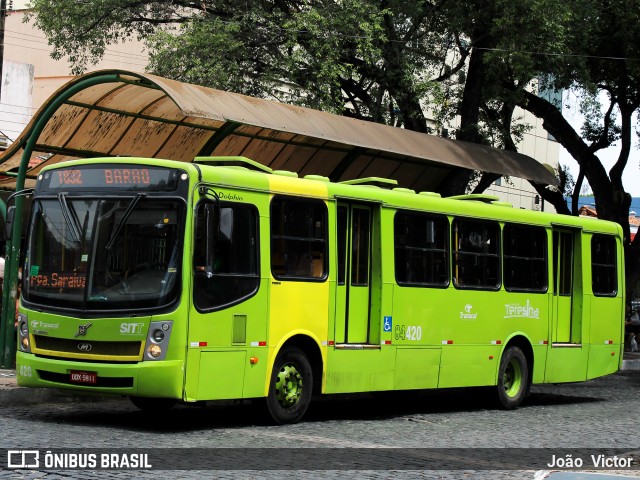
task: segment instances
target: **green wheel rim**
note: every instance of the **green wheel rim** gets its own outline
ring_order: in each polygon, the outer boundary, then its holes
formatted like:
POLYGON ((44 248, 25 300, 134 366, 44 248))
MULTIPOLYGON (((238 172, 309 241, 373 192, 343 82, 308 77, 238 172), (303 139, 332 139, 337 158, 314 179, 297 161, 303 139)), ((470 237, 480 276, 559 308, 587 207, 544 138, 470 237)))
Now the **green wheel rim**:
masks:
POLYGON ((285 408, 289 408, 295 405, 303 395, 303 377, 294 364, 284 364, 281 368, 277 375, 275 392, 278 403, 285 408))
POLYGON ((517 359, 511 359, 506 368, 504 374, 504 387, 506 395, 513 398, 518 394, 522 386, 523 376, 522 366, 517 359))

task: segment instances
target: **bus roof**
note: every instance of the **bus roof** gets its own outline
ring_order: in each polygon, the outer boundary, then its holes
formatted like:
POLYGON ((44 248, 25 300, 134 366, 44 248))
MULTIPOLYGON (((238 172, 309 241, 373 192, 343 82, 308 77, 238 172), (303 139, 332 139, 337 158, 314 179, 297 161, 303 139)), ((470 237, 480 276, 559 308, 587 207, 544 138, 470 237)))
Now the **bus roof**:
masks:
MULTIPOLYGON (((552 225, 578 228, 588 231, 608 233, 622 236, 622 228, 616 223, 590 217, 579 217, 534 211, 515 208, 509 203, 500 201, 496 197, 484 194, 443 197, 434 192, 414 190, 396 186, 396 181, 379 177, 353 181, 333 182, 327 177, 312 174, 301 177, 295 172, 283 170, 273 170, 247 158, 246 157, 201 157, 194 159, 191 164, 155 158, 153 163, 162 166, 184 168, 199 176, 204 183, 220 184, 222 188, 250 191, 266 191, 277 194, 300 195, 330 200, 339 199, 354 201, 377 202, 385 206, 448 215, 459 215, 525 223, 533 225, 552 225)), ((108 157, 94 160, 125 164, 132 161, 149 160, 140 158, 115 158, 108 157)), ((84 159, 76 162, 64 162, 69 165, 92 164, 92 160, 84 159)), ((44 168, 55 168, 56 164, 44 168)))

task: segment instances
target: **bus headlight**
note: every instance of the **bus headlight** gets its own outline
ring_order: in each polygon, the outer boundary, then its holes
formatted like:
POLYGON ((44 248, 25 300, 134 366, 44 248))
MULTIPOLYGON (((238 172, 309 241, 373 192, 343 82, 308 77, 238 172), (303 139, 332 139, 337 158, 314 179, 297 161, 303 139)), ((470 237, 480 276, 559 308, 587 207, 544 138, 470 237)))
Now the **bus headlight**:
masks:
POLYGON ((171 321, 159 321, 157 322, 151 322, 149 326, 144 353, 144 360, 148 361, 161 360, 165 359, 171 334, 173 322, 171 321))
POLYGON ((152 335, 153 340, 157 343, 161 343, 165 336, 163 331, 158 329, 155 329, 152 335))
POLYGON ((27 315, 23 314, 18 314, 18 332, 19 346, 21 351, 28 353, 30 353, 29 327, 28 319, 27 315))

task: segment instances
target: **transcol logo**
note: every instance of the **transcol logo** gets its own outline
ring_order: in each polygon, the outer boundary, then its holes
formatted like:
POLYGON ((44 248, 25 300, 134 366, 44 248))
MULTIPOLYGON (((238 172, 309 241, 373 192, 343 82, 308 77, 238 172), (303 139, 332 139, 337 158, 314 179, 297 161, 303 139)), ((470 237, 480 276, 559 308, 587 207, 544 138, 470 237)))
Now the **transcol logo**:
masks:
POLYGON ((473 308, 473 305, 467 303, 464 307, 464 311, 460 313, 460 319, 472 320, 476 319, 478 314, 472 312, 473 308))

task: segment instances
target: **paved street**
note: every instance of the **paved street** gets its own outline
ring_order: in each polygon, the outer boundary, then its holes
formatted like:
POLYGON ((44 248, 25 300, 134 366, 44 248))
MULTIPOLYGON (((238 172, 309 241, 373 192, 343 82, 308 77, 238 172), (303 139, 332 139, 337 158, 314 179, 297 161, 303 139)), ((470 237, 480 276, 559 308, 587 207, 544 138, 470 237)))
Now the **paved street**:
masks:
MULTIPOLYGON (((63 478, 156 478, 160 475, 169 478, 318 478, 350 476, 356 478, 479 478, 534 479, 535 469, 490 471, 493 459, 490 449, 501 448, 535 449, 546 448, 545 452, 565 456, 574 449, 614 448, 629 452, 640 450, 638 439, 640 428, 640 371, 633 370, 581 384, 535 387, 525 405, 518 410, 509 412, 492 409, 483 404, 476 391, 452 391, 421 394, 414 397, 403 395, 358 396, 320 401, 313 404, 304 422, 297 425, 278 427, 265 425, 258 408, 248 405, 211 405, 206 408, 180 406, 165 414, 144 415, 123 399, 96 402, 54 403, 28 406, 4 405, 0 407, 1 449, 56 449, 115 449, 184 448, 205 456, 208 449, 229 448, 230 462, 235 470, 211 472, 201 471, 68 471, 26 470, 0 471, 7 478, 55 480, 63 478), (467 448, 471 456, 476 450, 487 458, 468 469, 429 471, 399 469, 394 471, 357 469, 349 472, 338 470, 294 471, 289 463, 281 470, 254 471, 238 470, 252 461, 250 457, 243 457, 243 449, 279 448, 290 449, 309 447, 320 449, 355 449, 347 452, 362 456, 363 462, 372 460, 370 448, 400 448, 398 455, 410 455, 414 448, 467 448)), ((443 450, 445 456, 461 453, 453 450, 443 450)), ((640 476, 638 469, 621 473, 640 476)), ((221 450, 211 450, 211 454, 219 455, 221 450)))

